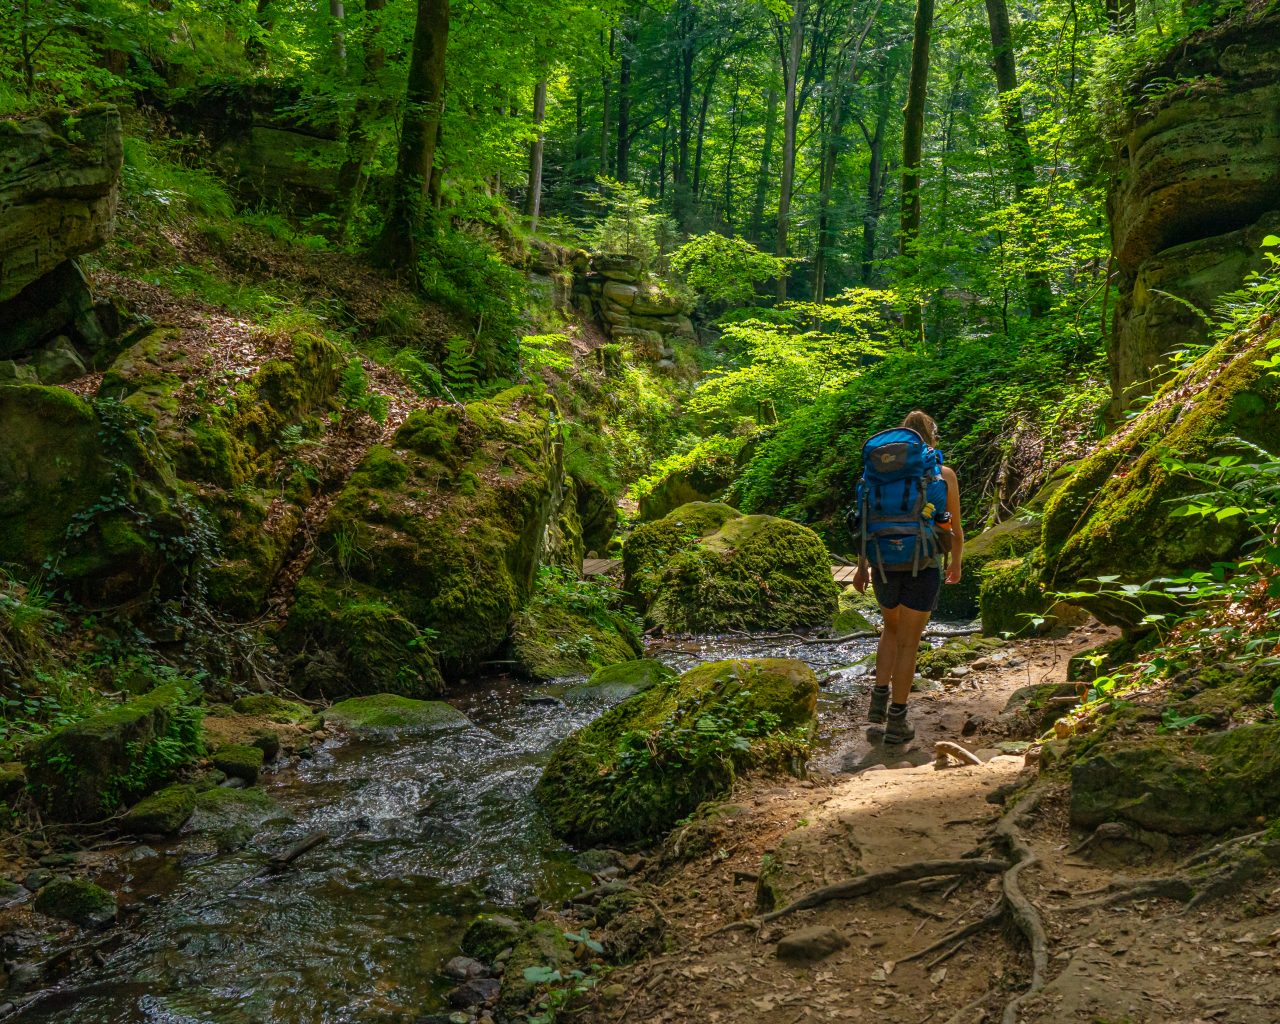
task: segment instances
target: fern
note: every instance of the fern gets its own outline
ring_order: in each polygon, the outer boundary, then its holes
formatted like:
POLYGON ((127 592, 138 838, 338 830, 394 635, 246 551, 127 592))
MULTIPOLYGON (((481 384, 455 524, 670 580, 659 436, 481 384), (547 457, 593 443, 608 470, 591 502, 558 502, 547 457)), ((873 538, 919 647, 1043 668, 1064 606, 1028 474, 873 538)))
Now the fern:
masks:
POLYGON ((354 413, 364 413, 380 425, 385 423, 389 409, 389 401, 387 396, 370 390, 367 375, 362 360, 353 356, 344 369, 338 391, 339 398, 344 409, 354 413))
POLYGON ((463 397, 470 397, 475 393, 479 380, 474 349, 464 338, 455 335, 446 342, 446 356, 443 363, 444 377, 452 391, 463 397))

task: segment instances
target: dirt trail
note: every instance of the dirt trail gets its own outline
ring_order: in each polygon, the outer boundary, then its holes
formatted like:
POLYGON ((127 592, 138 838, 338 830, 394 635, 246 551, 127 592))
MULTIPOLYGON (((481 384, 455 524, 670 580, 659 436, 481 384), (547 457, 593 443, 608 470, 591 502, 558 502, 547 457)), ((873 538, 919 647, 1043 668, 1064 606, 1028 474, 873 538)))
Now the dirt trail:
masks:
MULTIPOLYGON (((912 702, 918 735, 904 755, 879 756, 896 770, 876 763, 859 731, 836 738, 822 763, 837 770, 800 783, 757 779, 744 785, 713 823, 694 825, 668 843, 666 854, 640 883, 668 922, 667 953, 611 974, 609 994, 578 1019, 596 1022, 719 1022, 723 1024, 798 1024, 805 1021, 867 1020, 883 1024, 969 1024, 1002 1020, 1007 1003, 1027 989, 1032 961, 1022 935, 1006 918, 908 963, 902 960, 978 920, 1000 903, 999 875, 918 881, 800 911, 760 927, 720 930, 769 908, 769 894, 780 903, 841 880, 915 861, 971 857, 1004 812, 986 797, 1024 772, 1024 756, 992 750, 1005 728, 996 718, 1011 693, 1029 683, 1064 682, 1069 655, 1107 638, 1095 623, 1062 639, 1019 643, 1012 662, 965 678, 962 684, 912 702), (813 926, 834 929, 849 945, 824 959, 807 963, 779 959, 777 940, 813 926), (986 747, 983 765, 936 769, 932 765, 933 743, 950 738, 973 750, 986 747), (983 723, 962 739, 963 722, 971 718, 983 723), (711 851, 690 859, 692 848, 711 851), (758 906, 758 888, 769 893, 758 906)), ((1083 836, 1069 834, 1065 791, 1048 789, 1022 830, 1039 862, 1021 872, 1021 888, 1041 912, 1049 939, 1047 986, 1006 1020, 1024 1022, 1216 1024, 1269 1024, 1280 1018, 1280 890, 1264 880, 1245 889, 1239 897, 1188 914, 1176 903, 1154 900, 1115 909, 1072 909, 1084 893, 1105 886, 1120 874, 1144 875, 1170 868, 1189 848, 1174 842, 1159 850, 1096 843, 1072 855, 1083 836)), ((865 696, 835 713, 851 728, 865 712, 865 696)), ((982 856, 1003 855, 988 845, 982 856)))

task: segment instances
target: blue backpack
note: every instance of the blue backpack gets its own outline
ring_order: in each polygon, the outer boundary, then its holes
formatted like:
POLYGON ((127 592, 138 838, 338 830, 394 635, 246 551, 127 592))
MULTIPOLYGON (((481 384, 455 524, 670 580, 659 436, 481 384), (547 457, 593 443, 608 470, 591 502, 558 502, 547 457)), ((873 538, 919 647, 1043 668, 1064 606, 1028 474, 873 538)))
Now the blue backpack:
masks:
POLYGON ((873 435, 863 447, 863 474, 857 485, 856 530, 860 534, 862 558, 879 569, 883 580, 885 571, 911 568, 914 576, 922 568, 946 561, 951 537, 938 527, 951 519, 947 510, 948 488, 941 475, 942 453, 926 445, 920 434, 908 428, 895 428, 873 435))

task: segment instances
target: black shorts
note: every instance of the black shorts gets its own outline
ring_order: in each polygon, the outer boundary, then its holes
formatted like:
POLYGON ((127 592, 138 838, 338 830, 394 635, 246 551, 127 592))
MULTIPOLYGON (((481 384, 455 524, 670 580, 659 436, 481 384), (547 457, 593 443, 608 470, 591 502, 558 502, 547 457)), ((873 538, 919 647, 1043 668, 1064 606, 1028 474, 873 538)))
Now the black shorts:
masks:
POLYGON ((883 608, 892 609, 901 605, 915 611, 932 612, 937 608, 941 585, 941 570, 937 567, 922 569, 915 575, 909 570, 886 571, 882 580, 879 569, 872 567, 871 574, 876 599, 883 608))

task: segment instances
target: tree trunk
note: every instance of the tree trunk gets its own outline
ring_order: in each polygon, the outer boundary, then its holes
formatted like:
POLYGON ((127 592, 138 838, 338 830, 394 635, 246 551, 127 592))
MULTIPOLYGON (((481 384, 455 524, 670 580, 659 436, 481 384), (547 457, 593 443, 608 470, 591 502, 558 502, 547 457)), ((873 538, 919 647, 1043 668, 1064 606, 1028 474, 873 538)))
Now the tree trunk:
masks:
MULTIPOLYGON (((807 0, 793 0, 793 8, 789 26, 788 60, 784 72, 784 129, 783 160, 777 226, 776 252, 779 257, 787 257, 790 206, 794 184, 796 152, 797 108, 797 82, 804 41, 804 25, 807 0)), ((784 270, 777 280, 777 297, 779 301, 786 300, 788 276, 784 270)))
MULTIPOLYGON (((1025 218, 1030 212, 1025 205, 1028 195, 1035 186, 1035 162, 1023 117, 1021 102, 1016 94, 1018 86, 1015 55, 1006 0, 986 0, 997 90, 1013 160, 1013 183, 1020 210, 1025 218)), ((1032 320, 1040 319, 1048 312, 1052 300, 1051 287, 1043 270, 1027 270, 1028 309, 1032 320)), ((1022 242, 1029 258, 1034 257, 1032 232, 1024 219, 1022 242)))
POLYGON ((400 141, 387 218, 375 249, 376 258, 384 265, 417 278, 418 237, 425 215, 424 200, 431 186, 444 97, 446 52, 449 21, 449 0, 417 0, 417 14, 409 65, 400 141))
POLYGON ((702 167, 705 133, 707 124, 709 103, 713 92, 718 66, 713 62, 707 74, 700 105, 693 171, 692 194, 695 203, 699 201, 703 187, 702 167))
POLYGON ((366 169, 375 149, 375 140, 369 130, 369 123, 379 115, 382 105, 377 92, 378 80, 385 66, 385 51, 381 44, 381 16, 387 0, 366 0, 362 47, 363 57, 362 87, 358 94, 347 136, 344 162, 338 173, 338 195, 341 206, 339 214, 339 236, 345 239, 348 235, 351 222, 360 203, 367 180, 366 169))
POLYGON ((334 24, 334 33, 333 37, 334 55, 340 68, 345 70, 347 55, 344 26, 345 18, 345 8, 343 0, 328 0, 328 8, 330 17, 334 24))
POLYGON ((770 86, 767 97, 765 129, 756 187, 756 192, 750 224, 750 238, 756 244, 760 243, 764 219, 764 210, 770 176, 772 147, 776 128, 778 100, 778 91, 770 86))
POLYGON ((533 119, 536 135, 530 147, 529 174, 525 205, 525 213, 530 219, 530 232, 536 232, 540 212, 544 147, 544 137, 543 126, 545 117, 547 90, 547 81, 544 77, 536 84, 534 96, 533 119))
POLYGON ((629 181, 630 123, 630 108, 631 104, 630 85, 632 64, 631 47, 631 40, 624 29, 621 42, 620 64, 618 89, 617 137, 615 171, 615 178, 623 183, 629 181))
MULTIPOLYGON (((920 181, 931 36, 934 13, 934 0, 917 0, 914 22, 910 75, 907 99, 904 109, 903 157, 900 235, 900 252, 903 258, 903 276, 909 279, 913 274, 921 218, 920 181)), ((904 325, 908 333, 918 338, 923 328, 919 306, 913 301, 904 316, 904 325)))
POLYGON ((727 228, 732 229, 734 222, 733 189, 733 170, 739 131, 739 122, 740 80, 735 70, 731 103, 729 143, 725 166, 722 208, 722 217, 727 228))
POLYGON ((612 63, 615 45, 613 29, 609 33, 608 58, 601 73, 602 99, 601 136, 599 154, 599 175, 607 176, 609 172, 610 130, 610 95, 612 76, 612 63))
POLYGON ((673 210, 677 224, 682 228, 687 227, 690 211, 690 170, 689 149, 693 90, 694 42, 693 38, 695 19, 692 0, 680 0, 680 14, 679 21, 681 37, 679 90, 678 95, 678 124, 676 144, 676 156, 673 175, 674 197, 673 210))

